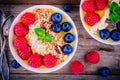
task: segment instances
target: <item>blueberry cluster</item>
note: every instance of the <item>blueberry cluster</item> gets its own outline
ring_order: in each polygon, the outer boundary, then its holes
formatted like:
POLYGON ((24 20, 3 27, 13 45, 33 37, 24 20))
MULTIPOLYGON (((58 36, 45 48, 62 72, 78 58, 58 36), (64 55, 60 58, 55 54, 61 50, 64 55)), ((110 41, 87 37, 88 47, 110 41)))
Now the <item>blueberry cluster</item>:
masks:
MULTIPOLYGON (((52 28, 52 31, 56 33, 60 33, 62 31, 66 32, 65 36, 64 36, 64 40, 66 43, 70 43, 73 42, 75 40, 75 36, 72 33, 69 33, 70 30, 72 29, 72 26, 71 23, 68 22, 61 23, 62 20, 62 14, 59 13, 55 13, 51 16, 51 20, 52 20, 53 24, 51 28, 52 28), (60 23, 61 23, 61 24, 60 23)), ((67 44, 62 47, 62 50, 64 54, 69 54, 73 52, 73 47, 71 45, 67 44)))
POLYGON ((114 41, 119 41, 120 39, 120 22, 117 22, 116 25, 116 29, 115 29, 111 31, 107 30, 109 29, 104 29, 99 32, 101 39, 106 40, 109 38, 110 38, 114 41))

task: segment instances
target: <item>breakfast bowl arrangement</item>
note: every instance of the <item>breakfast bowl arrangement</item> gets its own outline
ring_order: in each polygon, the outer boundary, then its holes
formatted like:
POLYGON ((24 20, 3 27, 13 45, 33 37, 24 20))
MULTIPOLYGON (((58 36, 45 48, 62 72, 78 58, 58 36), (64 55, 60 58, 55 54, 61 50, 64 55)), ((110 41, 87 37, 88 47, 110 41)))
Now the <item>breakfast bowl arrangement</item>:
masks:
POLYGON ((100 42, 107 44, 115 45, 119 45, 120 43, 120 1, 118 0, 81 0, 80 5, 80 17, 83 25, 86 31, 95 39, 100 42))
POLYGON ((74 55, 77 48, 78 40, 78 36, 76 28, 74 23, 70 17, 63 11, 60 9, 53 6, 47 5, 37 5, 26 9, 19 14, 18 15, 13 22, 10 29, 9 34, 9 46, 12 53, 12 54, 19 64, 28 70, 38 73, 47 73, 55 71, 62 68, 64 66, 71 60, 74 55))

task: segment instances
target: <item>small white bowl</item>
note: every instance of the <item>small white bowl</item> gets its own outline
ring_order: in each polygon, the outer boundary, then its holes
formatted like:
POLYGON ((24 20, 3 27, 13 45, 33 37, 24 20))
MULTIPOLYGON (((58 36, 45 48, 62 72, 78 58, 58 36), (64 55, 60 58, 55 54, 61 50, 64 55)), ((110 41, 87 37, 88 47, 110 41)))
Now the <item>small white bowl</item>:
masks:
POLYGON ((22 66, 28 70, 38 73, 47 73, 55 71, 62 68, 64 66, 71 60, 75 53, 77 48, 78 40, 78 34, 76 28, 76 27, 73 21, 65 12, 58 8, 53 6, 47 5, 35 5, 37 6, 33 6, 29 8, 28 8, 23 11, 16 17, 11 26, 9 34, 9 46, 12 53, 12 54, 17 61, 22 66), (73 28, 72 27, 75 36, 74 47, 73 46, 74 49, 72 53, 70 54, 68 59, 64 62, 52 68, 42 69, 38 68, 34 68, 24 63, 24 62, 17 54, 14 48, 13 43, 13 39, 14 31, 13 30, 14 26, 18 21, 22 15, 26 12, 31 12, 35 9, 37 8, 49 8, 55 10, 57 12, 61 13, 68 21, 69 22, 72 24, 73 28))
POLYGON ((114 42, 116 41, 110 40, 104 40, 99 37, 99 38, 89 30, 86 26, 83 15, 81 14, 83 14, 82 5, 85 0, 81 0, 80 5, 79 12, 81 21, 85 29, 89 34, 90 35, 95 39, 100 42, 105 44, 118 45, 120 44, 120 41, 114 42))

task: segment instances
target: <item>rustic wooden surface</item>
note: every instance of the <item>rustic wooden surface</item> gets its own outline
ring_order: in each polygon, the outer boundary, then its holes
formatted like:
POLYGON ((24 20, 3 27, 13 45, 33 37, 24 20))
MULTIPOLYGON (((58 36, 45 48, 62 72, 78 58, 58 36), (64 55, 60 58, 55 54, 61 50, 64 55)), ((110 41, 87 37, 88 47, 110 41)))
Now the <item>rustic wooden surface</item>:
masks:
POLYGON ((12 14, 15 16, 16 16, 23 10, 31 6, 41 4, 46 4, 53 5, 62 9, 63 11, 63 4, 67 2, 72 3, 73 5, 73 11, 67 14, 73 19, 74 23, 75 22, 77 30, 78 30, 79 37, 79 41, 78 46, 76 53, 73 58, 66 66, 59 70, 51 73, 45 74, 40 74, 34 73, 25 69, 26 68, 21 67, 17 69, 12 68, 10 64, 13 59, 14 59, 10 51, 8 45, 6 48, 6 52, 9 64, 10 70, 10 80, 120 80, 120 45, 118 45, 116 46, 103 44, 97 41, 90 36, 85 30, 82 25, 79 15, 79 5, 80 1, 78 0, 28 0, 0 0, 0 9, 2 9, 7 15, 12 14), (84 57, 87 52, 91 50, 97 50, 100 54, 101 58, 99 63, 94 65, 87 62, 84 57), (78 60, 82 62, 85 66, 85 69, 83 73, 79 75, 74 75, 71 73, 70 66, 71 62, 75 60, 78 60), (112 70, 111 75, 105 78, 101 77, 98 74, 98 70, 102 67, 108 67, 112 70))

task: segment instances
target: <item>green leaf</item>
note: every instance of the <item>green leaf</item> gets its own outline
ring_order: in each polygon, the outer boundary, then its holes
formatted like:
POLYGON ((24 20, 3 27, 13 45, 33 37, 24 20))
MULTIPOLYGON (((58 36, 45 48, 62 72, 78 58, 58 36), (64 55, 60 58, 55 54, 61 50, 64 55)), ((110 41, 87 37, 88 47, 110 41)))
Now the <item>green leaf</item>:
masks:
POLYGON ((45 36, 45 37, 44 41, 47 42, 52 42, 52 36, 51 35, 46 33, 45 36))
POLYGON ((52 42, 52 36, 49 34, 45 33, 45 30, 41 28, 36 28, 34 29, 36 36, 37 34, 38 40, 42 40, 42 39, 46 42, 52 42))
POLYGON ((110 11, 116 13, 117 12, 118 14, 119 10, 119 6, 116 2, 112 2, 112 4, 110 6, 110 11))
POLYGON ((110 13, 110 18, 112 22, 117 23, 117 21, 118 21, 120 17, 119 14, 115 13, 110 13))
POLYGON ((36 36, 37 34, 38 40, 40 40, 44 39, 45 35, 45 30, 41 28, 36 28, 34 29, 36 36))
POLYGON ((120 15, 120 6, 118 11, 119 13, 118 14, 120 15))

